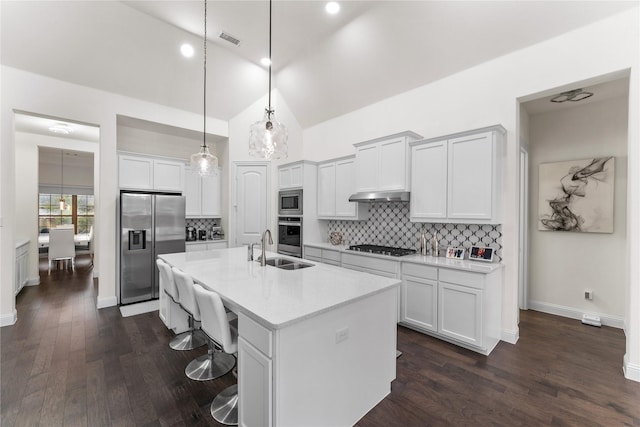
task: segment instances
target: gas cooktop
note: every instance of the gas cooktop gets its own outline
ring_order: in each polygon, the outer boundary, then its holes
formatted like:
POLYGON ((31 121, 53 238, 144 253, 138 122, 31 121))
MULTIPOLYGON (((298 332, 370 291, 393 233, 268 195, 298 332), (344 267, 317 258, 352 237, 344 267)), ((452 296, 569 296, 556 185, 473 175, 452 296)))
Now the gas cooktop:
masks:
POLYGON ((365 252, 393 256, 397 257, 406 255, 415 254, 417 251, 413 249, 390 247, 386 246, 370 245, 365 244, 363 245, 352 245, 347 249, 354 251, 361 252, 365 252))

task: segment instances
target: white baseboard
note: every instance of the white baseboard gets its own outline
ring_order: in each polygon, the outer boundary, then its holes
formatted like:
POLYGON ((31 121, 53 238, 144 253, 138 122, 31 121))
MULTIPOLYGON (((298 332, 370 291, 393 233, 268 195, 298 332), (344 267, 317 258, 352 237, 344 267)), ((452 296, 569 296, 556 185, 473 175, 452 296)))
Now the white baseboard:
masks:
POLYGON ((624 318, 601 313, 589 312, 583 311, 575 308, 537 301, 533 301, 529 300, 529 309, 546 313, 579 320, 582 320, 583 314, 594 314, 600 317, 602 325, 623 329, 625 325, 624 318))
POLYGON ((120 306, 120 310, 123 317, 128 317, 141 314, 159 310, 159 300, 152 300, 154 301, 149 301, 133 304, 122 306, 120 306))
POLYGON ((514 329, 516 330, 507 330, 503 329, 501 335, 501 340, 508 343, 512 344, 516 344, 519 338, 519 328, 514 329))
POLYGON ((37 278, 34 278, 28 279, 27 284, 26 282, 25 286, 36 286, 40 284, 40 280, 38 276, 37 278))
POLYGON ((640 365, 631 363, 629 362, 626 353, 623 359, 623 369, 625 378, 633 381, 640 382, 640 365))
POLYGON ((116 296, 111 296, 109 297, 98 297, 97 300, 97 308, 100 309, 110 307, 117 306, 118 302, 116 296))
POLYGON ((13 325, 16 323, 17 319, 17 310, 16 312, 15 308, 11 314, 0 315, 0 327, 9 326, 13 325))

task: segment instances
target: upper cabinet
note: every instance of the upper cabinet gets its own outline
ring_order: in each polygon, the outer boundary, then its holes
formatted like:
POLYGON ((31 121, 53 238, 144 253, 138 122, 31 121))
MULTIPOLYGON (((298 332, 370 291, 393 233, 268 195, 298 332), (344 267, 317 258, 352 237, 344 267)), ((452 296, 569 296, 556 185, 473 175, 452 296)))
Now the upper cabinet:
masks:
POLYGON ((206 177, 202 177, 195 171, 190 168, 186 168, 185 173, 185 189, 184 193, 186 200, 186 216, 191 218, 198 217, 205 217, 207 218, 220 217, 222 213, 221 204, 221 170, 219 167, 216 175, 210 175, 206 177))
POLYGON ((298 162, 282 165, 278 168, 278 181, 280 189, 299 188, 303 187, 304 183, 304 164, 303 160, 298 162))
POLYGON ((491 224, 501 223, 502 168, 502 146, 506 130, 498 125, 472 131, 411 143, 411 188, 410 219, 414 222, 441 222, 491 224))
POLYGON ((163 191, 182 192, 184 185, 184 163, 177 160, 160 158, 156 157, 130 154, 119 154, 119 186, 121 189, 144 190, 154 190, 163 191))
POLYGON ((404 132, 355 144, 356 154, 356 172, 355 176, 356 184, 356 192, 395 191, 406 191, 410 190, 409 171, 409 165, 410 153, 408 143, 423 137, 410 131, 404 132))
POLYGON ((348 219, 359 220, 368 218, 368 205, 354 202, 349 202, 349 196, 355 192, 355 156, 345 157, 326 161, 318 163, 318 188, 317 215, 319 219, 348 219))

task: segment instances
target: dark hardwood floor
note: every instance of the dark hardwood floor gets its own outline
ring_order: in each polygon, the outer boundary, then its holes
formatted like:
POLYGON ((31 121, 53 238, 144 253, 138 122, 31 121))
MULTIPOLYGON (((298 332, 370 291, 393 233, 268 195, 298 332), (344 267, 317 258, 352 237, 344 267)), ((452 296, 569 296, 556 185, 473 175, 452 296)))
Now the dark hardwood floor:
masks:
MULTIPOLYGON (((78 259, 76 272, 57 270, 47 277, 45 263, 41 264, 41 285, 25 288, 17 298, 18 323, 1 329, 1 426, 115 426, 216 425, 208 413, 209 403, 217 393, 236 381, 231 373, 215 381, 198 382, 189 380, 182 372, 190 360, 206 352, 205 348, 184 352, 173 351, 168 346, 171 335, 154 312, 124 319, 117 308, 95 309, 97 286, 92 279, 90 263, 88 257, 78 259)), ((454 425, 459 426, 515 426, 519 425, 592 426, 640 426, 640 384, 624 379, 621 367, 625 344, 623 331, 610 328, 593 328, 576 321, 534 312, 521 312, 520 340, 516 346, 501 342, 488 358, 402 327, 398 327, 398 348, 404 353, 398 360, 397 376, 390 395, 360 421, 358 427, 454 425)))

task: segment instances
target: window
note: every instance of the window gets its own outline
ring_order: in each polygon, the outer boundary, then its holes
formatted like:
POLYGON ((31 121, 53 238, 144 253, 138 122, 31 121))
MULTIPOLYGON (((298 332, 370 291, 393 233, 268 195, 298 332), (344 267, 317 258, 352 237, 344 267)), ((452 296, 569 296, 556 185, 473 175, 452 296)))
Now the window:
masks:
POLYGON ((88 233, 94 221, 94 195, 63 195, 65 202, 65 209, 61 211, 59 206, 60 194, 39 194, 39 233, 47 233, 50 229, 61 225, 70 224, 74 224, 74 233, 79 234, 88 233))

